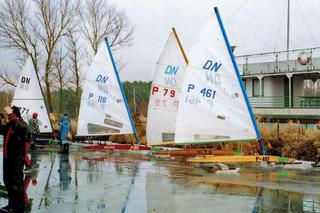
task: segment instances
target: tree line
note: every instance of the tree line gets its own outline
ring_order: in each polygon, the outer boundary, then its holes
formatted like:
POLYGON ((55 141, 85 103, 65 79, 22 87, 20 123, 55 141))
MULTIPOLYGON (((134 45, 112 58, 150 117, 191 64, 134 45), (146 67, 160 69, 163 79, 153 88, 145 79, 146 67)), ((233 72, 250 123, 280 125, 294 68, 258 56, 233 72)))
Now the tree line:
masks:
MULTIPOLYGON (((103 42, 106 36, 109 40, 111 48, 115 51, 132 44, 134 28, 130 22, 125 12, 109 4, 104 0, 3 0, 0 6, 0 48, 4 48, 15 51, 17 54, 16 62, 21 67, 25 62, 27 57, 30 57, 41 82, 49 112, 58 112, 67 111, 65 104, 62 100, 69 98, 74 101, 75 109, 77 114, 81 92, 81 81, 85 76, 82 68, 90 64, 93 56, 97 53, 99 45, 103 42)), ((1 86, 9 85, 11 87, 15 87, 18 76, 17 73, 11 70, 6 70, 0 66, 0 78, 1 86)))
MULTIPOLYGON (((151 86, 151 82, 138 81, 130 82, 126 81, 122 83, 124 90, 131 112, 139 115, 147 116, 147 111, 151 86)), ((57 117, 61 117, 64 113, 68 113, 71 118, 77 120, 78 114, 78 110, 80 103, 80 99, 81 97, 77 95, 75 90, 66 88, 61 91, 52 91, 52 101, 53 105, 54 113, 57 117)), ((4 106, 12 104, 11 103, 13 95, 13 91, 0 91, 0 106, 1 110, 4 106)), ((81 89, 80 92, 81 95, 81 89)))

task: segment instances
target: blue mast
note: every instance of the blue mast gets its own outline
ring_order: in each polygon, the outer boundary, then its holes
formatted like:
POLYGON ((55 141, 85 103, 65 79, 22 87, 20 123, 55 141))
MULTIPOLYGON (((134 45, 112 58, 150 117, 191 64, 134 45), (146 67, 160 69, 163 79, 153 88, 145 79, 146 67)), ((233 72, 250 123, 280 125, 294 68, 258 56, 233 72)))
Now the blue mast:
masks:
POLYGON ((263 155, 266 155, 266 149, 263 143, 262 142, 261 136, 258 128, 256 122, 255 118, 250 105, 249 100, 246 93, 243 83, 241 79, 240 73, 238 68, 229 42, 221 18, 217 7, 215 7, 214 9, 217 17, 218 22, 224 38, 226 46, 227 46, 230 57, 235 71, 239 82, 241 87, 242 92, 244 96, 247 107, 250 114, 251 119, 253 123, 255 130, 261 149, 263 155))
POLYGON ((119 86, 121 91, 126 108, 130 121, 134 135, 136 140, 136 144, 139 144, 139 140, 138 139, 137 134, 132 117, 130 111, 126 97, 123 89, 122 84, 119 77, 117 68, 113 57, 109 43, 107 38, 105 38, 105 40, 108 50, 110 57, 114 70, 119 86))

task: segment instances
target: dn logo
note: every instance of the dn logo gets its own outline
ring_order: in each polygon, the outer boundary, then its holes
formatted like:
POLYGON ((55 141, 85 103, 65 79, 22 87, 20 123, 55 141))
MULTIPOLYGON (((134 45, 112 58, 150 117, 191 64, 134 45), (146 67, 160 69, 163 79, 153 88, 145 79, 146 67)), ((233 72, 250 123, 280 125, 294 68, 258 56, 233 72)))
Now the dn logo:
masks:
POLYGON ((176 74, 178 71, 179 67, 177 66, 169 66, 171 65, 167 66, 166 71, 165 69, 165 74, 170 75, 176 75, 176 74))
POLYGON ((102 76, 104 75, 99 74, 96 79, 96 82, 103 83, 105 84, 109 78, 106 76, 102 76))
POLYGON ((24 77, 22 77, 21 82, 21 83, 30 84, 30 78, 24 77))
POLYGON ((222 64, 220 63, 214 62, 211 60, 207 60, 205 64, 204 64, 202 68, 208 70, 216 72, 218 71, 222 64))

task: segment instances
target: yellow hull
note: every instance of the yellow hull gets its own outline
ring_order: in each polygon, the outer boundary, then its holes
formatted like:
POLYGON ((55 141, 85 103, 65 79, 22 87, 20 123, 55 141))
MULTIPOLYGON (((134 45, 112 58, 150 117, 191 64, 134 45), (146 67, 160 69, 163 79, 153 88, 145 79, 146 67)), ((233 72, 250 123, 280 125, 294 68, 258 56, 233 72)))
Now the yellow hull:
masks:
POLYGON ((266 162, 291 163, 296 159, 276 156, 264 155, 245 155, 233 156, 227 155, 225 156, 207 156, 191 158, 186 160, 187 162, 192 163, 247 163, 262 162, 266 162))

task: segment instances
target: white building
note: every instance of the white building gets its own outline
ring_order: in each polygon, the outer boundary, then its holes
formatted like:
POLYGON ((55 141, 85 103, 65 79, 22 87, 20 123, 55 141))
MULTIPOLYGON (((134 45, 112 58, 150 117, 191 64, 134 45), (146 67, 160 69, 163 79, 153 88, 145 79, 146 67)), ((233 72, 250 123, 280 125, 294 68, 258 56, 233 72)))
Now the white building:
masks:
POLYGON ((255 115, 261 117, 265 120, 272 122, 287 122, 291 120, 295 122, 304 123, 308 128, 313 128, 315 124, 320 122, 320 79, 320 47, 318 48, 300 49, 287 51, 273 52, 257 54, 238 56, 237 60, 246 90, 255 115))

